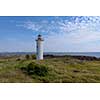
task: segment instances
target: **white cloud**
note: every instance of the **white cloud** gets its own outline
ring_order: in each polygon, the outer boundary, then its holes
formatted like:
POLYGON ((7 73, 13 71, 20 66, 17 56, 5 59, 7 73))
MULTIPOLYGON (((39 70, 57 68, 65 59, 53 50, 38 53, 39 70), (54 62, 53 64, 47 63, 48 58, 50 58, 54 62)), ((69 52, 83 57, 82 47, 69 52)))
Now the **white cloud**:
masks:
MULTIPOLYGON (((84 49, 90 50, 86 46, 87 43, 88 45, 94 42, 94 44, 92 46, 96 47, 96 46, 95 42, 99 41, 100 39, 100 17, 98 16, 87 16, 73 17, 75 16, 71 17, 71 19, 67 19, 69 18, 67 16, 66 19, 62 19, 61 17, 55 17, 55 19, 50 21, 46 20, 43 20, 39 22, 35 22, 29 21, 24 23, 23 26, 26 28, 40 33, 40 32, 44 34, 45 33, 49 34, 47 35, 49 36, 43 36, 47 38, 44 40, 48 41, 45 43, 46 49, 47 50, 48 48, 48 51, 61 51, 65 50, 66 51, 70 49, 68 48, 73 48, 69 50, 71 50, 75 48, 77 49, 75 50, 82 50, 80 49, 87 51, 84 49), (82 46, 83 44, 83 48, 82 46)), ((91 52, 94 48, 92 47, 91 47, 91 52)), ((99 49, 96 49, 98 50, 99 50, 99 49)), ((97 47, 98 48, 100 47, 97 47)))

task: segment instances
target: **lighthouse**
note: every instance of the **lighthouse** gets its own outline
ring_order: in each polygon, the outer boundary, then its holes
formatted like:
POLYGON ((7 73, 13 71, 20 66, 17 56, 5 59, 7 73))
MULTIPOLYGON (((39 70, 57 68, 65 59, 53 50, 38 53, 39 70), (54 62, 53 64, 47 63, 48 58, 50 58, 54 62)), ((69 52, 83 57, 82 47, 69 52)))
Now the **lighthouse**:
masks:
POLYGON ((42 37, 42 35, 38 35, 37 39, 36 40, 36 56, 37 60, 43 60, 43 41, 44 41, 42 37))

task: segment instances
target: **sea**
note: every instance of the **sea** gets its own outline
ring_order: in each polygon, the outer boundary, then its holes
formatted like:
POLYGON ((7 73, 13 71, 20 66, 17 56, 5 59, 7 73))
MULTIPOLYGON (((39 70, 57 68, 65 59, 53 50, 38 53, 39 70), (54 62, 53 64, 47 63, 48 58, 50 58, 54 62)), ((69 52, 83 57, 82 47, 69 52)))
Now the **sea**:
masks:
MULTIPOLYGON (((91 56, 95 57, 100 58, 100 52, 44 52, 44 55, 56 55, 61 56, 66 55, 70 55, 75 56, 73 55, 78 56, 91 56)), ((28 54, 37 54, 34 52, 2 52, 1 51, 0 56, 4 56, 15 55, 22 55, 25 54, 23 55, 28 54)))
POLYGON ((44 54, 48 54, 59 55, 61 55, 59 56, 66 55, 79 56, 90 56, 100 58, 100 52, 49 52, 44 54))

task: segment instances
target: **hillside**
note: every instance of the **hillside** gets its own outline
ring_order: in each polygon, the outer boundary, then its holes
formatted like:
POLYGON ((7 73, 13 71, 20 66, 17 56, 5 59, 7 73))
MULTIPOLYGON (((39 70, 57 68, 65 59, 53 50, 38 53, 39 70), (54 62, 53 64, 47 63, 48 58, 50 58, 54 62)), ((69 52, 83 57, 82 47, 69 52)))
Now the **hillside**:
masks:
POLYGON ((15 83, 25 83, 23 82, 30 83, 84 83, 82 82, 87 83, 93 82, 94 83, 100 82, 100 60, 94 59, 90 60, 80 59, 76 57, 66 56, 60 57, 52 56, 48 56, 44 58, 46 59, 39 61, 34 60, 36 59, 27 59, 23 56, 12 56, 10 57, 0 57, 0 82, 15 83))

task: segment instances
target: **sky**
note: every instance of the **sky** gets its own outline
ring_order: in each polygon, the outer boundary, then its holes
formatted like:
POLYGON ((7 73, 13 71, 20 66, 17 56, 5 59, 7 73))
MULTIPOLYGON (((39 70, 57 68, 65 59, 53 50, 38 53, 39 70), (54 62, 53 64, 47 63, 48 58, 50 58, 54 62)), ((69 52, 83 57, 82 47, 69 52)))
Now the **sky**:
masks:
POLYGON ((40 34, 43 36, 44 40, 44 52, 100 52, 100 16, 0 16, 0 52, 35 52, 36 50, 36 41, 37 35, 40 34))

